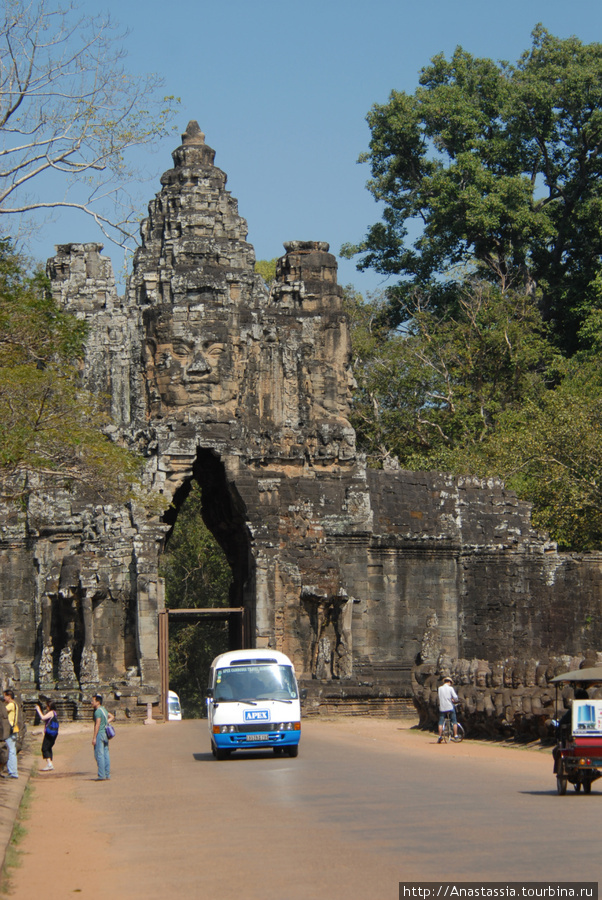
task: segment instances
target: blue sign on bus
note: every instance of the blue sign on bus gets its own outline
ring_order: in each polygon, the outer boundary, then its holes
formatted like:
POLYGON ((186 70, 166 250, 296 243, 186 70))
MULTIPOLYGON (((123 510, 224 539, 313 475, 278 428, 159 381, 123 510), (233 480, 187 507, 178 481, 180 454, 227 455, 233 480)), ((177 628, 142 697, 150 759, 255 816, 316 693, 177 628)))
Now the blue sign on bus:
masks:
POLYGON ((261 709, 257 710, 244 710, 244 721, 269 721, 270 717, 270 711, 267 709, 261 709))

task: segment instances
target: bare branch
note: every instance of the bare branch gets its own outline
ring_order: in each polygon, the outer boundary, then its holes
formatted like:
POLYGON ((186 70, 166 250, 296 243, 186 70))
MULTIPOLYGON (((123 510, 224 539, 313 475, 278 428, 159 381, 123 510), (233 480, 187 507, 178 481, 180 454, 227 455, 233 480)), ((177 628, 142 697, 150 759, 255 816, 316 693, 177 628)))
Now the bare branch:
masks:
POLYGON ((136 176, 125 165, 130 149, 152 143, 167 133, 176 100, 160 96, 161 81, 155 75, 133 76, 124 69, 123 35, 108 17, 80 15, 74 3, 62 8, 56 0, 13 0, 0 20, 0 214, 14 215, 41 209, 70 206, 93 216, 107 237, 122 246, 131 241, 137 228, 130 216, 118 222, 108 203, 123 194, 123 182, 136 176), (66 194, 60 199, 47 199, 53 184, 45 177, 51 174, 63 180, 66 194), (24 196, 23 190, 38 186, 45 194, 24 196))

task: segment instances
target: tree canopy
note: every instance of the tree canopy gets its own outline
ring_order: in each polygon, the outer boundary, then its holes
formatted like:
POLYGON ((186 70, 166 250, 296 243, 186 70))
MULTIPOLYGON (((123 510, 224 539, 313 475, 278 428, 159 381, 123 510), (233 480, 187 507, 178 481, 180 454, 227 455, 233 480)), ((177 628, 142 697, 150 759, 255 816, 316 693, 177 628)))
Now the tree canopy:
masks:
POLYGON ((501 477, 520 497, 533 503, 533 525, 549 534, 564 549, 587 550, 602 547, 602 369, 599 352, 578 353, 568 361, 547 338, 548 328, 527 295, 510 291, 504 293, 486 282, 465 282, 454 313, 442 315, 427 305, 415 308, 402 329, 387 324, 387 297, 365 299, 348 288, 345 305, 350 316, 353 353, 352 364, 356 382, 352 418, 358 437, 358 447, 368 454, 370 464, 378 466, 394 456, 404 468, 501 477))
POLYGON ((360 158, 371 165, 370 191, 383 205, 382 220, 371 227, 362 243, 342 248, 345 256, 359 255, 359 269, 372 268, 399 281, 368 302, 348 289, 346 301, 352 324, 353 366, 357 385, 353 416, 360 446, 375 466, 394 455, 408 469, 436 469, 459 474, 496 475, 533 505, 532 521, 566 549, 585 550, 602 547, 601 488, 602 432, 602 43, 584 44, 576 38, 557 39, 540 24, 533 30, 531 46, 515 64, 477 58, 458 46, 450 60, 439 54, 422 71, 415 93, 392 91, 387 104, 373 106, 368 116, 371 132, 370 150, 360 158))
POLYGON ((504 290, 521 291, 535 299, 557 345, 570 355, 583 343, 587 318, 600 307, 602 238, 602 44, 584 44, 576 38, 557 39, 539 24, 532 33, 532 45, 515 64, 476 58, 458 46, 450 60, 439 54, 421 71, 418 89, 412 94, 392 90, 388 103, 374 105, 368 116, 371 133, 370 149, 360 159, 370 163, 372 176, 367 187, 385 205, 382 220, 371 227, 362 243, 342 248, 345 255, 360 254, 359 266, 403 279, 389 293, 391 312, 398 322, 414 301, 427 295, 440 311, 455 309, 466 270, 504 290))
POLYGON ((255 272, 261 275, 268 287, 269 287, 276 277, 276 268, 277 258, 273 258, 269 260, 258 260, 255 264, 255 272))
POLYGON ((536 402, 563 366, 563 360, 546 339, 546 329, 540 315, 523 293, 501 292, 485 282, 466 283, 453 316, 442 316, 428 306, 414 308, 403 329, 390 329, 383 314, 384 297, 367 303, 359 296, 347 293, 346 305, 352 321, 353 368, 357 386, 354 405, 354 419, 363 448, 378 460, 395 453, 407 468, 455 469, 481 453, 480 449, 497 430, 504 414, 530 400, 536 402))

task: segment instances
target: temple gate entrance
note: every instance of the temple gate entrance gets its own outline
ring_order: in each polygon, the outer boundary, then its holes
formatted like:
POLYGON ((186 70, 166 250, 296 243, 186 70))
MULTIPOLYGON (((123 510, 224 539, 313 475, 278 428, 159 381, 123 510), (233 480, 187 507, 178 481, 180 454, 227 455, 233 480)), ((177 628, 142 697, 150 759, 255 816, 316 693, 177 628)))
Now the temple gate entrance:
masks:
POLYGON ((243 649, 249 645, 245 638, 245 623, 244 608, 211 608, 209 609, 188 609, 164 610, 159 613, 159 624, 158 628, 159 642, 159 657, 161 681, 161 708, 163 717, 167 722, 167 700, 170 687, 169 666, 169 620, 176 621, 186 620, 201 625, 203 621, 211 621, 221 620, 227 622, 228 628, 228 649, 243 649))
POLYGON ((159 660, 163 710, 170 687, 178 693, 187 716, 203 715, 205 681, 211 660, 220 653, 250 645, 249 630, 254 606, 250 574, 253 568, 244 505, 234 485, 227 480, 224 465, 215 450, 199 449, 187 476, 175 492, 173 502, 163 519, 170 528, 166 535, 160 571, 165 583, 165 613, 159 612, 159 660))

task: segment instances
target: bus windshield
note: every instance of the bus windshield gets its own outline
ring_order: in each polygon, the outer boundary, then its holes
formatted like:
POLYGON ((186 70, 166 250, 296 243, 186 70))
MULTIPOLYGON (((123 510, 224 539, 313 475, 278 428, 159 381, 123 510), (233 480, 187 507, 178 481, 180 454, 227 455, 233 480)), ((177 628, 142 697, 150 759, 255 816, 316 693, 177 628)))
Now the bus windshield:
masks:
POLYGON ((296 681, 291 666, 272 664, 264 665, 254 664, 252 665, 241 665, 217 669, 214 696, 216 702, 275 700, 290 702, 298 697, 296 681))

